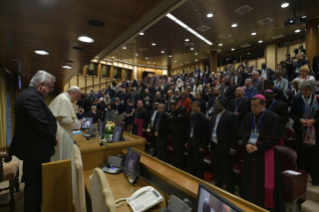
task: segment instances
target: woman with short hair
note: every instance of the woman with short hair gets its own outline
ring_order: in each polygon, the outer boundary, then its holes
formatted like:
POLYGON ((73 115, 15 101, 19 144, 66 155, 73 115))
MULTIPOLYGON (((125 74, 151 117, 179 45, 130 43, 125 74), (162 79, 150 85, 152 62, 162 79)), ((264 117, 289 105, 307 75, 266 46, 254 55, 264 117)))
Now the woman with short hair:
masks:
POLYGON ((310 70, 308 65, 303 65, 299 70, 300 76, 298 78, 302 81, 306 81, 308 80, 315 81, 315 78, 312 76, 308 74, 310 74, 310 70))
POLYGON ((283 93, 285 97, 287 97, 286 90, 287 92, 288 86, 288 80, 282 77, 283 75, 283 74, 282 70, 277 70, 275 73, 276 80, 274 80, 274 83, 275 87, 279 88, 279 89, 283 90, 283 93))

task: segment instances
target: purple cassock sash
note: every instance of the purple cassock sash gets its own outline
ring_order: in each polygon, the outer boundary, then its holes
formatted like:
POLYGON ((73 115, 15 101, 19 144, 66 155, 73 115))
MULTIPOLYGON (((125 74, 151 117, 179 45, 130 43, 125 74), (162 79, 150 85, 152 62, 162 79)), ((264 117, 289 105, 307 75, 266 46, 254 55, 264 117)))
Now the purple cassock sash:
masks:
POLYGON ((144 119, 135 119, 134 122, 137 126, 137 135, 141 137, 143 137, 143 131, 144 119))

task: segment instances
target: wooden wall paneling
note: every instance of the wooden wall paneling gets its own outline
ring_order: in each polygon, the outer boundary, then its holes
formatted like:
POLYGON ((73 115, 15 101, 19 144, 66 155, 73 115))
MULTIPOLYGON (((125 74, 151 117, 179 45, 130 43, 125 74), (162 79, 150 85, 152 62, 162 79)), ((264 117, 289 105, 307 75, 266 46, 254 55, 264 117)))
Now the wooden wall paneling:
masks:
POLYGON ((125 77, 125 68, 122 68, 121 70, 121 74, 120 77, 122 81, 125 77))
POLYGON ((278 48, 277 51, 277 64, 281 62, 283 60, 285 60, 285 56, 288 52, 288 47, 281 47, 283 48, 278 48))
POLYGON ((98 65, 97 76, 100 77, 102 76, 102 65, 100 62, 98 65))
POLYGON ((86 77, 82 75, 79 75, 79 86, 80 88, 85 87, 86 83, 85 84, 85 79, 86 77))
POLYGON ((64 87, 64 91, 67 91, 69 88, 69 82, 67 82, 64 87))
POLYGON ((77 75, 73 76, 69 82, 70 82, 70 87, 73 86, 77 86, 77 76, 75 76, 77 75))
MULTIPOLYGON (((256 67, 256 60, 251 60, 249 61, 248 62, 249 67, 250 66, 255 65, 256 67)), ((237 67, 236 66, 236 68, 237 68, 237 67)))
POLYGON ((64 160, 55 162, 46 163, 42 164, 42 190, 43 196, 42 211, 51 212, 61 211, 66 212, 73 212, 72 182, 71 161, 69 158, 68 160, 64 160))
POLYGON ((85 65, 82 70, 82 74, 85 75, 87 75, 87 66, 85 65))
POLYGON ((114 77, 114 66, 111 66, 110 69, 110 78, 113 79, 114 77))
POLYGON ((265 58, 259 58, 258 60, 257 58, 257 63, 256 67, 257 69, 261 69, 261 64, 264 63, 265 63, 265 58))
POLYGON ((79 88, 79 74, 76 75, 77 79, 77 85, 79 88))
POLYGON ((276 65, 275 61, 276 61, 275 51, 276 47, 275 49, 275 44, 270 44, 272 45, 268 45, 266 51, 267 59, 266 66, 273 69, 277 66, 276 65))
POLYGON ((87 87, 87 77, 88 79, 87 75, 83 76, 85 77, 85 93, 87 93, 88 92, 87 87))

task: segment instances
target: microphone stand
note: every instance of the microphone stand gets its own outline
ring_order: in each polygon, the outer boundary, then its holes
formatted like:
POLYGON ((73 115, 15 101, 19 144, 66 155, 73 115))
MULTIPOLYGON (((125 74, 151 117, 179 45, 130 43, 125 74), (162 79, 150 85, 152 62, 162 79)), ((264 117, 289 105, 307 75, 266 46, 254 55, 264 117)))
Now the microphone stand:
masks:
POLYGON ((149 180, 134 172, 125 168, 126 167, 121 166, 117 166, 110 164, 106 166, 109 168, 113 167, 118 168, 120 168, 135 175, 149 183, 157 187, 161 190, 162 190, 164 194, 166 207, 161 210, 161 212, 169 212, 168 206, 168 202, 166 194, 163 188, 157 184, 149 180))

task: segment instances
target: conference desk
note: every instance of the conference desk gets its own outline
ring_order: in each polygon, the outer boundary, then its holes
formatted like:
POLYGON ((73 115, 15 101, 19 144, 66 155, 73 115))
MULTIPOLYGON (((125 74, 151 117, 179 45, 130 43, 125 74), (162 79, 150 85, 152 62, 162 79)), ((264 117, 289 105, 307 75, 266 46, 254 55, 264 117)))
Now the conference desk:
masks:
MULTIPOLYGON (((166 190, 167 194, 169 195, 173 194, 181 199, 187 197, 192 203, 196 202, 199 183, 203 183, 204 184, 225 198, 242 209, 247 212, 266 212, 267 210, 253 204, 223 190, 207 182, 202 180, 176 168, 153 157, 139 150, 135 149, 141 156, 140 161, 141 171, 141 175, 146 178, 154 181, 162 187, 168 189, 169 191, 166 190)), ((128 192, 127 186, 130 186, 126 178, 123 179, 124 175, 114 175, 106 174, 110 184, 114 183, 118 185, 113 185, 112 192, 113 190, 114 199, 122 198, 130 196, 128 192), (120 185, 121 183, 124 185, 120 185)), ((87 192, 90 197, 89 176, 93 174, 93 170, 87 170, 84 177, 87 192)), ((139 179, 137 183, 137 188, 140 188, 145 182, 139 179)), ((126 156, 127 150, 122 150, 121 153, 126 156)), ((151 209, 148 211, 158 211, 158 209, 151 209)), ((126 211, 133 211, 128 207, 126 211)))

